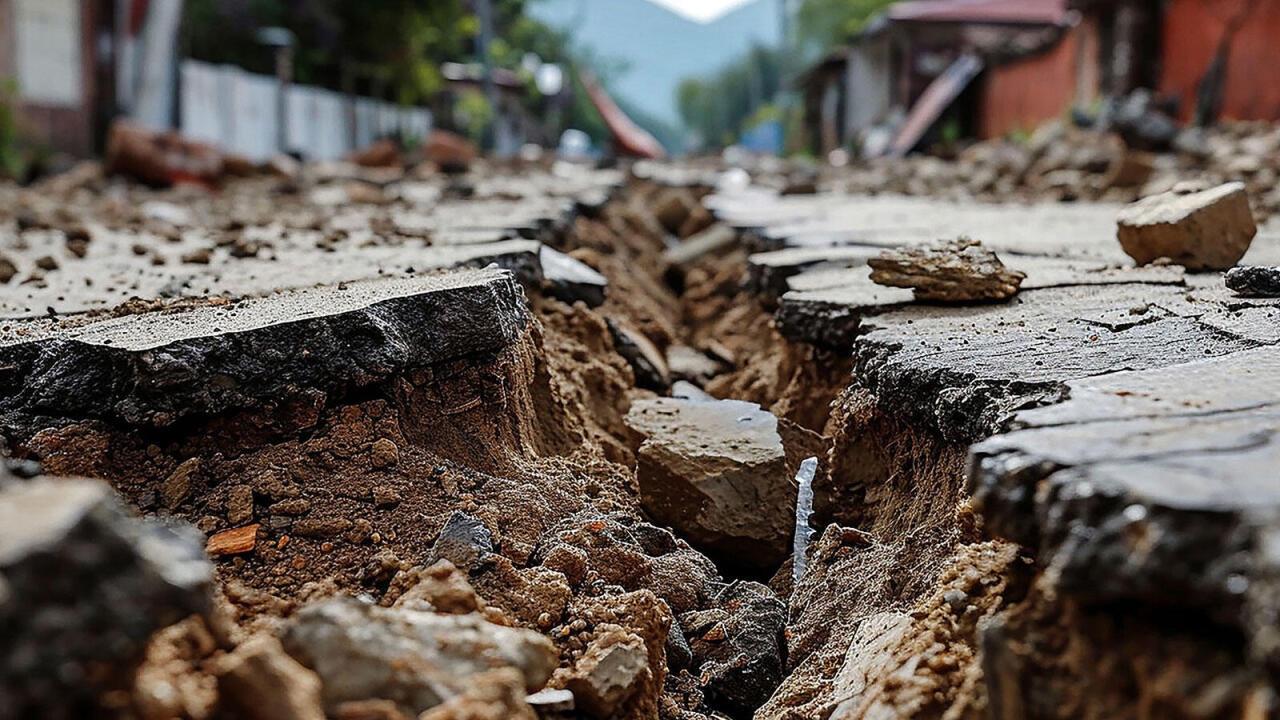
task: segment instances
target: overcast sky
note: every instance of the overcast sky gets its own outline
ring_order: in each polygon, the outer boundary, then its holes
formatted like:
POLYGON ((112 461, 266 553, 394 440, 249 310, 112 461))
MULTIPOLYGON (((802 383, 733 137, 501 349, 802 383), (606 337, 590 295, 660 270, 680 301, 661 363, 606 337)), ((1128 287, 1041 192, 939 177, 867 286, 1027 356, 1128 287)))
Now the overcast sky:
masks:
POLYGON ((653 2, 697 22, 709 22, 737 7, 746 4, 752 0, 650 0, 653 2))

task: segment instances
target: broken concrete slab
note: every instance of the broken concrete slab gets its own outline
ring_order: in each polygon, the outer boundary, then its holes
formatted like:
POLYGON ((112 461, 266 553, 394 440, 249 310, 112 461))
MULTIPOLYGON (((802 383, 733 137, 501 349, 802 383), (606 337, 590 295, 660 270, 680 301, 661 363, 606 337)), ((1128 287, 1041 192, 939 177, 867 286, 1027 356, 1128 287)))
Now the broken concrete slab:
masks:
POLYGON ((982 238, 984 246, 1000 254, 1016 253, 1096 260, 1114 264, 1128 261, 1122 249, 1114 242, 1115 216, 1123 206, 1103 203, 1072 204, 1054 203, 980 203, 921 197, 837 195, 771 197, 766 194, 752 194, 731 202, 717 195, 704 199, 726 224, 754 230, 768 249, 854 245, 889 247, 930 243, 941 237, 967 235, 982 238))
POLYGON ((785 337, 847 352, 851 349, 863 317, 914 302, 914 294, 908 289, 888 288, 871 281, 869 268, 862 267, 816 274, 821 276, 819 282, 826 287, 811 290, 798 288, 783 295, 776 313, 777 328, 785 337))
POLYGON ((997 432, 1011 413, 1022 408, 1056 401, 1062 397, 1064 382, 1132 367, 1155 368, 1246 350, 1257 345, 1257 341, 1222 332, 1191 317, 1183 317, 1160 309, 1162 304, 1172 306, 1186 301, 1178 287, 1134 285, 1054 288, 1022 292, 1016 303, 982 308, 905 308, 876 315, 858 342, 854 370, 861 384, 875 393, 879 403, 905 413, 952 440, 970 442, 997 432))
POLYGON ((659 398, 634 402, 626 419, 629 427, 644 438, 637 452, 637 473, 642 505, 659 522, 673 527, 695 547, 728 565, 759 569, 774 568, 786 558, 793 527, 795 492, 776 418, 753 403, 728 400, 707 401, 670 398, 659 398))
POLYGON ((348 598, 337 598, 306 606, 289 623, 282 638, 285 649, 301 663, 315 671, 322 680, 325 709, 332 714, 342 702, 377 698, 393 700, 412 717, 471 689, 480 673, 506 667, 518 670, 527 691, 540 690, 555 668, 558 655, 550 641, 538 633, 488 623, 478 615, 442 615, 406 608, 383 608, 348 598))
POLYGON ((716 224, 688 238, 666 251, 663 257, 664 261, 674 268, 685 270, 700 260, 734 246, 738 240, 738 232, 728 225, 716 224))
POLYGON ((956 240, 916 247, 887 250, 867 261, 872 269, 871 280, 881 285, 912 288, 916 299, 943 302, 965 302, 1002 300, 1013 296, 1026 278, 1025 273, 1007 268, 995 253, 982 247, 981 242, 965 237, 956 240))
MULTIPOLYGON (((789 277, 786 282, 790 290, 780 298, 776 315, 778 329, 788 338, 846 351, 851 347, 864 318, 872 316, 914 303, 917 299, 911 290, 885 287, 872 281, 869 267, 850 267, 841 269, 815 269, 789 277)), ((1134 284, 1183 285, 1184 269, 1175 266, 1117 267, 1096 261, 1022 255, 1010 255, 1009 267, 1025 274, 1027 278, 1020 284, 1023 290, 1077 286, 1134 284)))
POLYGON ((1126 253, 1141 265, 1162 258, 1166 258, 1191 270, 1226 269, 1234 266, 1246 254, 1257 231, 1245 186, 1241 183, 1229 183, 1207 190, 1188 193, 1170 192, 1143 199, 1124 209, 1118 217, 1118 238, 1126 253))
POLYGON ((124 689, 154 632, 194 614, 208 614, 212 607, 212 567, 203 554, 201 533, 178 520, 144 521, 131 516, 106 482, 87 480, 59 480, 43 478, 0 485, 0 631, 6 649, 0 655, 0 717, 80 718, 93 714, 100 692, 124 689))
POLYGON ((705 383, 726 369, 726 364, 719 360, 705 353, 684 345, 674 345, 668 348, 665 359, 673 380, 681 380, 701 384, 705 383))
MULTIPOLYGON (((991 530, 1035 549, 1061 591, 1090 603, 1139 602, 1148 606, 1185 608, 1238 628, 1265 642, 1267 634, 1254 635, 1253 619, 1280 614, 1280 597, 1270 590, 1275 566, 1271 538, 1280 537, 1280 494, 1271 478, 1280 456, 1280 402, 1273 391, 1280 372, 1274 348, 1266 347, 1171 366, 1121 372, 1067 383, 1068 401, 1015 415, 1013 431, 973 446, 969 474, 975 504, 991 530)), ((1262 654, 1273 655, 1278 648, 1270 646, 1262 654)))
POLYGON ((827 248, 798 247, 753 254, 747 259, 751 285, 757 292, 774 297, 779 296, 791 289, 787 279, 800 274, 822 270, 851 268, 866 265, 868 260, 884 250, 879 246, 847 245, 827 248))
POLYGON ((664 356, 649 338, 623 321, 605 317, 615 349, 631 366, 638 387, 658 392, 666 392, 671 382, 671 373, 664 356))
POLYGON ((497 352, 517 341, 529 320, 522 289, 508 272, 491 269, 442 275, 362 282, 290 292, 232 303, 211 302, 174 311, 154 311, 106 319, 79 326, 56 323, 10 324, 0 336, 0 357, 8 368, 0 385, 0 414, 11 431, 21 438, 55 420, 104 419, 133 425, 164 427, 184 418, 252 408, 313 393, 340 393, 375 383, 405 370, 472 355, 497 352))

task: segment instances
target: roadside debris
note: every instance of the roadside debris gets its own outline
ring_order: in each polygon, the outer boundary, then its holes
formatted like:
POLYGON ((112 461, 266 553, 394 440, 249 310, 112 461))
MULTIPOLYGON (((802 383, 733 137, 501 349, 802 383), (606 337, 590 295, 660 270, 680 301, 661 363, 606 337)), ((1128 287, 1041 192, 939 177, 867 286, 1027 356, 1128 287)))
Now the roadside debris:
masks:
POLYGON ((1124 209, 1118 218, 1118 238, 1126 253, 1142 266, 1164 257, 1191 270, 1223 270, 1233 267, 1247 252, 1257 229, 1245 187, 1242 183, 1228 183, 1211 189, 1187 193, 1174 191, 1146 198, 1124 209))
MULTIPOLYGON (((108 174, 120 174, 145 183, 162 187, 181 182, 194 182, 212 186, 220 183, 228 169, 225 156, 211 146, 187 140, 176 133, 158 133, 118 120, 112 127, 108 137, 103 170, 108 174)), ((238 161, 237 167, 246 163, 238 161)))
POLYGON ((980 241, 962 237, 956 240, 945 241, 928 246, 888 250, 866 261, 872 267, 871 280, 884 286, 913 288, 917 300, 947 302, 965 302, 1003 300, 1013 296, 1026 276, 1023 272, 1008 269, 994 252, 983 248, 980 241))
POLYGON ((1248 297, 1280 297, 1280 267, 1270 266, 1244 266, 1233 268, 1226 273, 1225 278, 1226 286, 1240 295, 1248 297))

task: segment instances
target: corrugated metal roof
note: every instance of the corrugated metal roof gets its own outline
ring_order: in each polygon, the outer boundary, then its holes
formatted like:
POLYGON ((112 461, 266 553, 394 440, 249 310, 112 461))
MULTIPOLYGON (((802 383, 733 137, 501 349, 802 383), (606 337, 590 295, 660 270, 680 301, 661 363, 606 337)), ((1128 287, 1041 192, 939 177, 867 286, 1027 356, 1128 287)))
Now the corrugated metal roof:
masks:
POLYGON ((909 2, 894 3, 887 12, 892 21, 1031 24, 1061 24, 1066 22, 1068 15, 1067 0, 916 0, 909 2))

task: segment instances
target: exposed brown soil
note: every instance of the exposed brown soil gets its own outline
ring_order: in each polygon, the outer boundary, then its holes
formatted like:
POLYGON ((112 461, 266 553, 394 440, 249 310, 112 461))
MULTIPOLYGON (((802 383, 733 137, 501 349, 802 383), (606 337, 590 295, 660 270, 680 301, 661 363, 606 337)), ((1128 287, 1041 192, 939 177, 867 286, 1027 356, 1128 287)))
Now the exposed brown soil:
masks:
MULTIPOLYGON (((39 461, 48 475, 104 478, 143 514, 182 517, 204 533, 217 568, 217 610, 211 617, 187 619, 154 635, 132 686, 112 689, 101 701, 104 716, 156 720, 238 717, 220 678, 234 650, 252 637, 275 636, 309 604, 336 595, 353 595, 385 608, 413 608, 532 630, 559 658, 547 688, 572 690, 580 705, 571 713, 530 709, 520 677, 509 669, 476 675, 475 688, 425 711, 418 720, 513 717, 696 720, 884 720, 889 718, 1264 717, 1272 700, 1269 682, 1240 661, 1249 651, 1237 630, 1209 636, 1215 621, 1120 605, 1085 605, 1061 594, 1029 548, 990 536, 969 504, 966 475, 970 446, 919 420, 934 409, 932 393, 916 409, 892 404, 860 376, 850 352, 789 340, 779 331, 770 300, 747 286, 751 236, 695 259, 672 263, 668 251, 715 222, 696 201, 708 191, 633 177, 610 201, 538 237, 607 277, 609 294, 597 308, 525 281, 530 319, 503 348, 399 372, 356 390, 300 392, 273 403, 150 426, 99 420, 52 421, 32 436, 11 435, 13 456, 39 461), (688 380, 713 397, 753 402, 775 415, 789 475, 808 457, 819 457, 807 573, 795 581, 792 558, 748 571, 692 532, 671 531, 646 513, 640 491, 641 433, 626 421, 633 403, 663 395, 676 380, 688 380), (481 529, 472 546, 450 547, 447 526, 460 521, 481 529), (638 364, 619 328, 653 356, 638 364), (616 674, 625 691, 607 692, 616 674)), ((283 223, 317 234, 316 247, 338 247, 349 238, 330 225, 363 221, 392 248, 410 243, 385 208, 397 201, 375 182, 352 183, 335 214, 308 216, 297 188, 280 187, 283 223)), ((95 183, 79 189, 78 212, 39 207, 35 230, 53 233, 101 213, 123 228, 193 244, 157 219, 111 205, 95 183)), ((77 327, 96 319, 182 310, 231 302, 213 297, 136 299, 48 321, 77 327)), ((378 699, 345 704, 336 717, 414 720, 393 701, 378 699)), ((216 250, 247 242, 240 229, 218 228, 216 250)), ((231 191, 241 212, 263 219, 272 213, 231 191)), ((236 203, 221 198, 193 203, 215 217, 236 203)), ((186 190, 156 194, 180 203, 186 190)), ((258 246, 231 251, 252 258, 258 246)), ((776 496, 795 498, 792 484, 776 496)))

